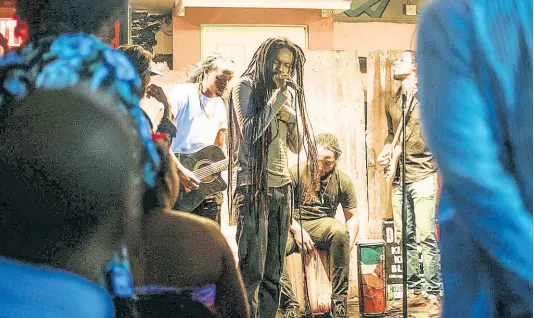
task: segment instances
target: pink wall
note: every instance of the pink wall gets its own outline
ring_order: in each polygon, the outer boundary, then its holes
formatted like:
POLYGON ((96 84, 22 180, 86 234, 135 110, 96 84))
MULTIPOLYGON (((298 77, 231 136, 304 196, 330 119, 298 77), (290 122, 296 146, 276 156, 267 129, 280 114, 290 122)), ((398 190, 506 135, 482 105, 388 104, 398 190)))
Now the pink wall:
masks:
POLYGON ((198 62, 201 58, 201 37, 200 24, 227 24, 244 25, 248 24, 299 25, 307 25, 309 32, 309 50, 357 50, 359 56, 366 56, 371 52, 377 50, 398 50, 414 48, 416 24, 399 23, 367 22, 350 23, 334 22, 332 17, 322 19, 320 10, 290 9, 246 9, 224 8, 186 8, 186 13, 184 17, 173 16, 173 59, 174 69, 178 70, 198 62))
POLYGON ((371 22, 361 23, 347 23, 335 22, 333 27, 334 49, 339 50, 357 50, 359 56, 367 56, 372 52, 378 50, 396 50, 415 49, 415 40, 416 24, 398 23, 371 22))
POLYGON ((235 24, 244 25, 248 24, 299 25, 307 25, 309 30, 309 49, 331 49, 334 43, 333 24, 333 17, 327 18, 322 18, 320 10, 289 9, 241 9, 219 8, 186 8, 186 13, 184 17, 178 17, 173 14, 173 61, 174 69, 179 69, 198 62, 201 57, 201 39, 200 24, 235 24))

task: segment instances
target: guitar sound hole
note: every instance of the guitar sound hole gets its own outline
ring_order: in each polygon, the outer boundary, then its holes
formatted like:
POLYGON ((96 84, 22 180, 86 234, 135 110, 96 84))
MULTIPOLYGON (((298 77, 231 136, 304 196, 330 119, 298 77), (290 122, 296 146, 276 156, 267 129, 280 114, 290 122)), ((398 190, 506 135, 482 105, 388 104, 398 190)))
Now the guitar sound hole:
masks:
MULTIPOLYGON (((204 183, 211 183, 215 178, 215 176, 214 175, 210 175, 203 178, 201 178, 201 182, 204 183)), ((209 162, 204 162, 206 163, 201 163, 197 164, 195 171, 199 170, 204 167, 208 166, 213 163, 209 162)))

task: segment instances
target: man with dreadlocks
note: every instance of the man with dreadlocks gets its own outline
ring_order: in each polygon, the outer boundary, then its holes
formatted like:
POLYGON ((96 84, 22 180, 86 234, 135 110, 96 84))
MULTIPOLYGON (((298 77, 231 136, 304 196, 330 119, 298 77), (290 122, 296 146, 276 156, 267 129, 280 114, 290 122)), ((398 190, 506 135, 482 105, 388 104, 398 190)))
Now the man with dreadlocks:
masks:
MULTIPOLYGON (((332 134, 324 133, 316 136, 318 159, 318 169, 320 177, 320 188, 311 196, 306 196, 307 189, 312 187, 309 168, 304 164, 290 168, 295 191, 300 191, 302 200, 295 204, 299 207, 295 212, 290 229, 291 234, 288 238, 286 248, 286 255, 301 251, 311 255, 316 252, 316 247, 329 252, 330 275, 332 279, 331 316, 336 318, 341 317, 346 317, 346 300, 348 291, 350 251, 354 245, 359 228, 359 222, 357 216, 357 202, 355 190, 352 182, 347 175, 337 168, 337 161, 342 152, 336 137, 332 134), (346 226, 334 219, 338 205, 342 206, 346 221, 346 226)), ((289 279, 287 267, 284 267, 284 272, 281 279, 282 293, 280 309, 284 311, 284 318, 294 318, 299 317, 299 303, 292 290, 291 283, 289 279)))
MULTIPOLYGON (((255 53, 248 67, 234 87, 231 95, 230 154, 230 162, 236 164, 237 176, 233 207, 238 214, 237 236, 239 263, 250 304, 252 317, 270 318, 276 316, 280 295, 280 279, 283 268, 286 242, 292 210, 292 190, 287 158, 287 148, 297 154, 302 147, 302 141, 306 139, 309 162, 315 162, 316 154, 315 144, 307 121, 303 85, 303 69, 305 58, 302 49, 286 38, 270 38, 263 42, 255 53), (298 132, 301 125, 304 137, 298 132), (296 85, 291 79, 296 77, 296 85), (297 122, 297 110, 300 118, 297 122), (288 86, 294 87, 289 91, 288 86)), ((229 169, 230 173, 230 180, 234 180, 232 175, 233 169, 229 169)))
MULTIPOLYGON (((222 97, 227 88, 230 81, 233 77, 233 61, 221 54, 213 54, 205 59, 199 69, 192 75, 187 83, 176 85, 169 93, 169 101, 177 129, 176 136, 173 140, 171 146, 172 151, 176 153, 187 154, 193 153, 209 145, 216 145, 222 148, 225 143, 225 138, 228 125, 226 105, 222 97)), ((206 197, 202 203, 194 209, 193 213, 219 222, 224 193, 220 192, 206 197)), ((200 181, 185 167, 179 166, 180 181, 189 190, 198 189, 200 181)))

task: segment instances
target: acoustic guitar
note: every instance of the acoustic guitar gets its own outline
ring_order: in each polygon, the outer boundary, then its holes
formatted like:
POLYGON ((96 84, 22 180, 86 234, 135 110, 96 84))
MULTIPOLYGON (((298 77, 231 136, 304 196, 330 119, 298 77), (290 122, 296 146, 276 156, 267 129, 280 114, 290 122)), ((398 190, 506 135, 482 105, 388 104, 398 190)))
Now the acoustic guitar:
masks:
POLYGON ((175 153, 183 166, 191 171, 201 182, 198 189, 187 192, 181 184, 180 189, 179 196, 174 206, 175 210, 187 212, 192 212, 207 196, 227 190, 227 185, 221 176, 221 172, 228 169, 228 160, 221 149, 215 145, 209 145, 194 153, 187 154, 175 153))

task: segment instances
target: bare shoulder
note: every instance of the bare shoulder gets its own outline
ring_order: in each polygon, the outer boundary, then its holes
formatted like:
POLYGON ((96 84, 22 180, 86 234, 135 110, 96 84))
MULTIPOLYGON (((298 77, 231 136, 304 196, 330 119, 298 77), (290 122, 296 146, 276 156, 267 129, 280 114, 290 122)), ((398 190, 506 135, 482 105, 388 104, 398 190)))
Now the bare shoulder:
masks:
POLYGON ((217 223, 207 218, 202 217, 195 215, 191 213, 183 212, 172 210, 166 210, 164 213, 166 214, 175 222, 190 228, 192 229, 196 229, 200 230, 201 229, 208 232, 219 232, 219 228, 217 223))
POLYGON ((201 217, 190 213, 171 210, 166 210, 164 218, 175 230, 177 232, 197 242, 199 247, 207 242, 212 246, 216 246, 219 247, 226 242, 224 237, 221 232, 219 225, 215 222, 207 218, 201 217))
POLYGON ((145 244, 149 260, 149 268, 151 273, 171 273, 173 274, 149 275, 148 282, 162 282, 179 286, 200 286, 217 282, 222 274, 225 242, 217 224, 211 220, 196 216, 190 213, 179 212, 171 210, 153 210, 145 222, 144 234, 145 244), (190 271, 193 267, 196 271, 190 271))

